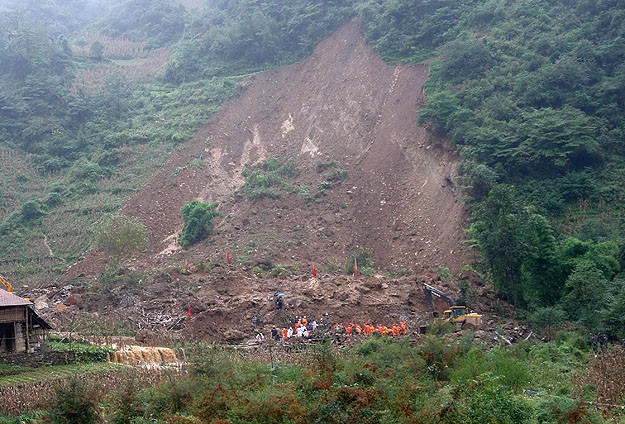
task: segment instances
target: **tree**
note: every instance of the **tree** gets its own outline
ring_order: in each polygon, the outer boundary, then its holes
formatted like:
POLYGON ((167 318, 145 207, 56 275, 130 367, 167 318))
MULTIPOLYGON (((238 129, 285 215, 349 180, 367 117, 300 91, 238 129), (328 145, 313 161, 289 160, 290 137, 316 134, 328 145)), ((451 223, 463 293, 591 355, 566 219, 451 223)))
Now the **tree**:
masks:
POLYGON ((608 281, 601 270, 596 267, 590 260, 581 260, 569 276, 566 282, 566 287, 567 293, 564 298, 564 303, 570 317, 580 322, 592 331, 598 331, 601 317, 599 311, 604 308, 606 303, 608 290, 608 281))
POLYGON ((443 75, 451 81, 457 83, 469 79, 481 77, 485 70, 489 67, 493 60, 490 51, 485 43, 472 37, 468 37, 464 39, 457 39, 450 42, 444 47, 444 54, 441 60, 441 68, 443 75))
POLYGON ((95 248, 102 250, 109 256, 111 266, 117 266, 121 260, 131 257, 136 253, 146 249, 149 243, 149 237, 147 229, 143 224, 133 217, 122 215, 113 215, 100 224, 95 230, 94 243, 95 248))
POLYGON ((523 299, 529 304, 545 306, 556 305, 560 300, 566 276, 562 271, 562 267, 557 253, 556 232, 545 217, 528 208, 527 213, 523 220, 523 243, 527 248, 527 253, 522 262, 521 267, 523 299))
POLYGON ((598 121, 578 110, 570 107, 559 109, 548 108, 528 110, 520 114, 519 118, 514 124, 514 131, 502 140, 502 148, 493 154, 503 158, 510 174, 537 175, 560 174, 572 169, 579 169, 599 162, 601 157, 598 139, 598 121))
POLYGON ((24 221, 33 221, 39 218, 45 214, 41 209, 41 205, 39 201, 34 199, 31 199, 23 204, 21 210, 21 214, 24 221))
POLYGON ((496 185, 491 190, 488 196, 475 209, 473 216, 474 221, 469 228, 468 234, 472 237, 472 241, 479 249, 483 263, 489 270, 496 290, 500 291, 504 298, 516 305, 523 300, 521 285, 521 266, 523 259, 527 254, 527 247, 523 242, 523 234, 520 220, 524 207, 517 198, 515 191, 511 186, 503 185, 496 185))
POLYGON ((181 211, 184 223, 183 228, 179 237, 179 241, 182 247, 186 248, 199 241, 208 237, 212 232, 214 224, 214 218, 222 215, 217 210, 218 202, 208 203, 196 199, 185 204, 181 211))
POLYGON ((93 58, 98 61, 99 61, 103 60, 105 47, 103 43, 99 41, 95 41, 91 46, 90 49, 90 53, 93 58))
POLYGON ((547 340, 553 340, 557 330, 565 319, 567 314, 559 307, 542 307, 537 309, 529 315, 528 319, 536 328, 536 330, 543 333, 547 340))
POLYGON ((617 277, 611 284, 611 289, 607 296, 606 302, 601 309, 601 316, 602 328, 612 339, 621 340, 625 340, 625 276, 617 277))

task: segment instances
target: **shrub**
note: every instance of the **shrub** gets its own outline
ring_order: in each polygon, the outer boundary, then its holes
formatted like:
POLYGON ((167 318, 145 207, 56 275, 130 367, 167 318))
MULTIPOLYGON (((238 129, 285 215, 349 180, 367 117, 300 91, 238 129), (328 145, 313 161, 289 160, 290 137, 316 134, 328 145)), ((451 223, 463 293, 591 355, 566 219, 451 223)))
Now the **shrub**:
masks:
POLYGON ((347 275, 352 275, 354 272, 354 264, 356 261, 358 272, 359 274, 364 275, 370 276, 374 275, 375 271, 374 264, 367 249, 361 248, 357 253, 350 255, 344 267, 344 273, 347 275))
POLYGON ((41 209, 41 203, 37 200, 32 199, 24 203, 21 208, 21 213, 23 220, 28 222, 36 220, 45 214, 41 209))
POLYGON ((258 165, 244 169, 242 175, 245 179, 245 183, 243 187, 243 192, 251 199, 256 199, 264 197, 273 198, 281 198, 282 192, 293 193, 301 192, 300 190, 291 186, 287 181, 287 178, 291 178, 297 175, 296 165, 292 161, 282 164, 275 158, 271 158, 258 165))
POLYGON ((534 406, 536 413, 536 418, 537 422, 544 423, 598 423, 604 422, 598 414, 588 409, 587 405, 576 400, 567 397, 553 396, 539 398, 534 406))
POLYGON ((517 396, 510 390, 492 383, 496 381, 489 381, 487 376, 483 380, 462 387, 463 396, 467 396, 465 407, 463 409, 462 422, 479 424, 488 422, 497 423, 519 423, 531 422, 532 414, 532 410, 528 403, 521 397, 517 396))
POLYGON ((450 373, 461 352, 459 346, 451 344, 444 338, 427 334, 418 350, 418 354, 424 359, 428 370, 432 377, 439 381, 449 381, 450 373))
POLYGON ((182 214, 184 225, 179 238, 179 242, 183 248, 187 248, 193 244, 208 237, 212 232, 214 225, 214 218, 222 215, 217 210, 218 202, 208 203, 196 199, 185 204, 182 209, 182 214))
POLYGON ((112 423, 117 424, 129 424, 134 422, 134 418, 138 417, 142 414, 143 410, 136 392, 139 390, 136 379, 131 376, 124 384, 121 389, 113 399, 115 408, 112 419, 112 423))
POLYGON ((140 222, 136 218, 123 215, 113 215, 107 219, 95 229, 94 242, 95 247, 102 250, 109 256, 112 266, 116 266, 121 260, 130 257, 135 253, 143 250, 148 247, 149 239, 147 228, 140 222))
POLYGON ((85 383, 73 377, 68 383, 58 387, 56 394, 55 405, 51 413, 51 418, 54 423, 77 424, 85 424, 98 423, 101 421, 98 413, 98 405, 97 400, 100 398, 89 391, 85 383))
POLYGON ((149 416, 161 417, 166 414, 177 414, 175 413, 186 411, 192 402, 194 391, 193 380, 186 378, 181 378, 178 376, 167 375, 169 376, 159 385, 150 389, 147 393, 147 404, 145 414, 149 416))

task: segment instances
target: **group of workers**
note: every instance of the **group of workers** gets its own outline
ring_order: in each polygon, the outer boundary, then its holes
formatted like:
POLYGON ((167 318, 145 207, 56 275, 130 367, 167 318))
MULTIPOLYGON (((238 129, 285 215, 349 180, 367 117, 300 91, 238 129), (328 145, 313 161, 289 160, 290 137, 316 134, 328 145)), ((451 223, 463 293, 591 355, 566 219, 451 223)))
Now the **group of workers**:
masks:
POLYGON ((339 335, 344 334, 348 336, 355 335, 370 335, 376 333, 381 335, 398 336, 405 335, 407 332, 407 326, 405 321, 400 321, 400 322, 389 327, 382 325, 375 326, 371 324, 366 323, 362 325, 351 323, 346 326, 342 323, 337 324, 334 329, 335 331, 335 335, 339 335))
MULTIPOLYGON (((383 325, 374 325, 366 323, 362 325, 358 324, 350 323, 346 326, 342 323, 334 325, 334 336, 353 336, 377 334, 397 337, 403 335, 407 334, 407 326, 405 321, 400 321, 399 323, 395 323, 388 327, 383 325)), ((295 320, 293 326, 278 328, 274 324, 271 331, 271 338, 274 340, 287 340, 293 337, 302 338, 311 338, 319 325, 316 320, 309 320, 304 316, 295 320)), ((261 343, 265 340, 261 332, 256 338, 256 343, 261 343)))
POLYGON ((272 339, 277 340, 281 339, 286 340, 292 337, 310 338, 312 334, 318 327, 316 320, 310 320, 305 316, 295 319, 293 326, 286 327, 279 330, 275 325, 272 327, 271 334, 272 339))

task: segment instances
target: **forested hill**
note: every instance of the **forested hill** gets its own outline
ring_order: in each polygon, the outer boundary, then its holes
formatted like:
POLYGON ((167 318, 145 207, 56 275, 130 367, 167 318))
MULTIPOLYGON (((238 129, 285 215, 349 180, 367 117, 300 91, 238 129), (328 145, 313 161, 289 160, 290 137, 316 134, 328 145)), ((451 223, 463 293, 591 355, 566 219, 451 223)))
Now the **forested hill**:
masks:
POLYGON ((621 271, 625 265, 623 229, 625 114, 625 3, 621 1, 452 0, 292 1, 111 0, 19 1, 1 0, 0 9, 0 153, 2 160, 0 202, 0 271, 28 284, 55 277, 89 248, 91 230, 103 216, 113 212, 152 175, 171 151, 190 136, 224 100, 237 92, 251 74, 301 60, 328 34, 352 17, 358 20, 369 42, 389 61, 415 62, 432 58, 427 107, 415 120, 447 138, 464 160, 457 184, 463 186, 472 211, 468 237, 480 254, 476 268, 499 292, 502 297, 529 311, 536 320, 560 321, 566 318, 615 337, 623 337, 625 290, 621 271))

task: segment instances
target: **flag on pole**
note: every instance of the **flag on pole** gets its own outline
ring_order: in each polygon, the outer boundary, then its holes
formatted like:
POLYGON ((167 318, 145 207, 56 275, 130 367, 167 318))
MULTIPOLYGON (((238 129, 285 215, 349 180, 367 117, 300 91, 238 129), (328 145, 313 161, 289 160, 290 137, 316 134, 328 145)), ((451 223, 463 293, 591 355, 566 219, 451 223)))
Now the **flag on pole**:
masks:
POLYGON ((317 273, 315 265, 313 263, 312 269, 312 273, 311 271, 312 277, 316 277, 317 275, 317 273))
POLYGON ((354 278, 357 279, 358 277, 358 275, 357 260, 358 259, 354 258, 354 278))
POLYGON ((187 260, 185 258, 185 272, 188 273, 189 273, 189 265, 187 260))
POLYGON ((187 314, 188 318, 191 318, 192 316, 190 305, 190 304, 188 305, 187 314))
POLYGON ((226 261, 229 266, 231 263, 231 261, 228 250, 226 250, 226 261))

